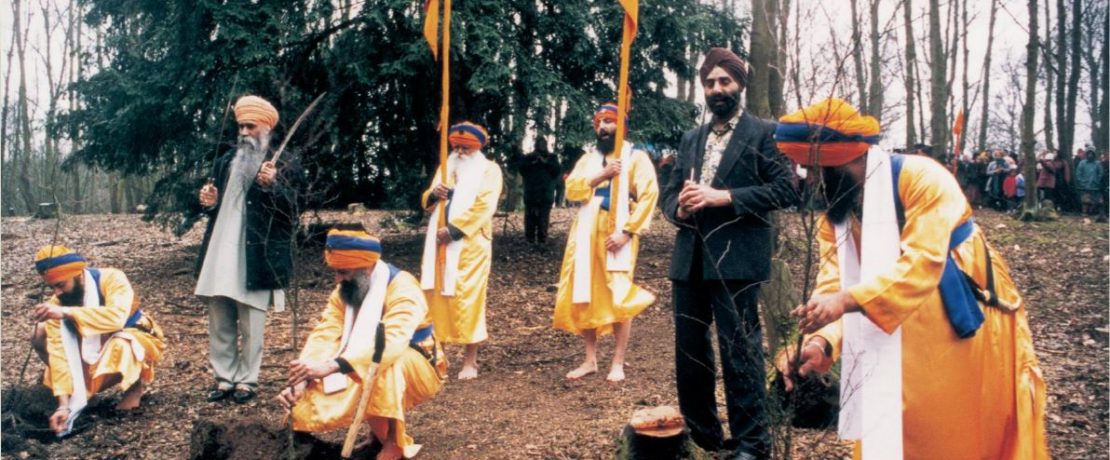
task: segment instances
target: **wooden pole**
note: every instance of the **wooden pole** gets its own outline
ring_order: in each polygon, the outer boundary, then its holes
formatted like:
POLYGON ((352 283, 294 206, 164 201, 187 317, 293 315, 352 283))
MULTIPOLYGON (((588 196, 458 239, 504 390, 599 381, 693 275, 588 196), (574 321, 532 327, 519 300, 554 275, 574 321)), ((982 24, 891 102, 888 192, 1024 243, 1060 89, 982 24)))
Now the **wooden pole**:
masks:
POLYGON ((366 406, 368 403, 372 385, 379 365, 381 361, 385 343, 385 335, 384 324, 379 322, 375 335, 375 347, 372 361, 362 381, 361 385, 359 402, 354 420, 349 428, 344 441, 341 453, 342 458, 350 458, 353 452, 353 449, 358 436, 359 429, 365 416, 366 406))

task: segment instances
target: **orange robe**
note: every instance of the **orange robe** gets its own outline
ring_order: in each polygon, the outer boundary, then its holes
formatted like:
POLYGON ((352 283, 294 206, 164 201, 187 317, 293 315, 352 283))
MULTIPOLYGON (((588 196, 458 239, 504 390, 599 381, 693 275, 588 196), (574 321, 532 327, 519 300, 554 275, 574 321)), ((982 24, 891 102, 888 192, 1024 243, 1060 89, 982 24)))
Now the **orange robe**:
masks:
MULTIPOLYGON (((139 309, 139 302, 125 274, 121 270, 110 268, 100 268, 99 292, 103 305, 96 307, 68 307, 78 334, 102 334, 102 344, 100 358, 93 364, 83 363, 85 384, 89 398, 104 389, 104 385, 118 375, 121 388, 127 389, 140 380, 146 384, 153 382, 155 365, 161 360, 165 347, 162 330, 145 311, 141 320, 133 327, 124 327, 127 319, 139 309), (132 347, 142 347, 143 360, 136 358, 132 347), (117 332, 124 332, 136 340, 109 335, 117 332)), ((60 319, 44 321, 47 342, 48 364, 44 374, 43 384, 50 388, 55 396, 71 395, 73 391, 73 379, 62 342, 60 319)), ((60 304, 57 296, 48 299, 47 303, 60 304)))
MULTIPOLYGON (((1048 459, 1044 420, 1046 389, 1036 357, 1023 301, 999 252, 990 250, 997 295, 1004 303, 1018 308, 1012 312, 980 304, 986 319, 973 338, 958 339, 948 319, 937 287, 948 254, 949 234, 973 214, 955 178, 943 166, 929 158, 906 155, 899 181, 899 196, 905 208, 905 224, 901 236, 901 255, 892 270, 847 289, 869 319, 889 334, 902 327, 903 441, 905 459, 1048 459)), ((833 225, 825 220, 819 226, 821 265, 814 294, 829 294, 841 291, 833 225)), ((954 261, 981 286, 986 287, 985 237, 978 227, 969 238, 954 250, 954 261)), ((842 326, 838 320, 815 333, 833 344, 834 358, 840 357, 842 326)), ((852 226, 858 248, 859 225, 852 226)))
MULTIPOLYGON (((392 419, 394 440, 402 449, 407 457, 413 456, 420 448, 405 431, 405 411, 432 398, 441 389, 446 373, 446 361, 438 344, 431 340, 421 344, 425 351, 435 357, 434 363, 409 345, 415 331, 431 324, 423 292, 417 280, 408 272, 399 272, 388 284, 382 319, 385 328, 386 340, 381 363, 373 380, 365 417, 380 417, 392 419)), ((342 355, 354 370, 346 388, 331 394, 325 394, 320 380, 309 381, 302 398, 295 405, 292 412, 294 430, 316 432, 348 428, 353 421, 358 404, 363 381, 372 359, 373 349, 357 350, 347 349, 342 355)), ((327 361, 335 358, 342 338, 346 306, 337 288, 332 293, 318 323, 310 334, 299 358, 305 361, 327 361)))

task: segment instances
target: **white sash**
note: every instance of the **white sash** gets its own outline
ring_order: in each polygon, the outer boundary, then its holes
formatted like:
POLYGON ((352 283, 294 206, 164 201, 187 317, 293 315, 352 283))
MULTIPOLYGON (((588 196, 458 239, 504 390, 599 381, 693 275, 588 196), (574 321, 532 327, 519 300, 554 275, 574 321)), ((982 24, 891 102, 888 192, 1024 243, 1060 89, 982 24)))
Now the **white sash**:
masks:
MULTIPOLYGON (((482 181, 488 161, 480 150, 468 157, 461 160, 455 153, 449 157, 447 167, 448 175, 454 179, 454 188, 447 217, 448 221, 470 210, 474 203, 483 185, 482 181)), ((424 291, 434 289, 436 276, 436 235, 441 208, 437 205, 431 215, 425 237, 421 268, 421 286, 424 291)), ((460 239, 446 244, 444 269, 441 294, 445 296, 454 296, 458 279, 458 267, 464 241, 460 239)))
MULTIPOLYGON (((902 400, 902 332, 900 327, 889 335, 860 313, 856 312, 843 315, 842 363, 840 393, 839 436, 844 439, 862 441, 862 459, 903 459, 902 400)), ((869 280, 893 268, 900 255, 900 234, 893 198, 890 156, 879 147, 872 147, 868 154, 863 203, 864 221, 861 225, 861 248, 857 248, 848 222, 835 225, 841 289, 846 289, 864 280, 869 280)))
MULTIPOLYGON (((389 268, 385 262, 379 260, 372 271, 370 277, 371 287, 362 302, 357 312, 350 304, 346 305, 343 330, 340 344, 335 356, 337 357, 349 346, 354 349, 360 349, 373 348, 378 324, 381 320, 389 279, 389 268)), ((328 395, 345 389, 350 378, 345 374, 337 372, 322 378, 323 391, 328 395)))
MULTIPOLYGON (((575 244, 572 299, 572 303, 589 303, 591 299, 591 290, 592 282, 591 275, 592 249, 594 228, 603 198, 599 196, 593 196, 578 212, 575 235, 575 244)), ((619 159, 622 165, 617 186, 615 204, 611 198, 609 208, 610 218, 614 219, 614 235, 620 235, 629 218, 629 174, 633 154, 631 142, 624 142, 619 159)), ((632 270, 632 244, 625 244, 617 253, 607 252, 606 270, 613 272, 626 272, 632 270)), ((591 146, 586 153, 585 176, 594 177, 602 171, 604 154, 591 146)))

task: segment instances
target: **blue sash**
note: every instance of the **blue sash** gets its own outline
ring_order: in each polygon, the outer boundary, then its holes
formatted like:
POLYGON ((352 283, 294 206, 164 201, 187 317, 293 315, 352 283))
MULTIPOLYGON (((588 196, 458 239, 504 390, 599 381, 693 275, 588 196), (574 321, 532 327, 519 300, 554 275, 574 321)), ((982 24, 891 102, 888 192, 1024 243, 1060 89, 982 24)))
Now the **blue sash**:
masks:
MULTIPOLYGON (((100 271, 97 269, 88 269, 93 280, 96 285, 95 288, 99 294, 101 307, 105 305, 104 296, 102 291, 100 291, 100 271)), ((140 307, 129 317, 125 323, 124 328, 134 327, 142 320, 142 311, 140 307)))
MULTIPOLYGON (((975 227, 973 219, 970 218, 951 232, 945 266, 938 286, 947 316, 957 335, 961 338, 973 337, 984 321, 984 317, 969 276, 960 270, 952 256, 952 251, 971 236, 975 227)), ((899 177, 904 159, 902 155, 891 155, 893 190, 900 231, 905 223, 904 209, 899 196, 898 187, 899 177)), ((993 285, 991 288, 993 298, 993 285)))
POLYGON ((611 190, 610 186, 606 185, 608 186, 595 188, 594 192, 594 196, 598 196, 603 198, 600 206, 601 210, 608 211, 610 208, 611 190))

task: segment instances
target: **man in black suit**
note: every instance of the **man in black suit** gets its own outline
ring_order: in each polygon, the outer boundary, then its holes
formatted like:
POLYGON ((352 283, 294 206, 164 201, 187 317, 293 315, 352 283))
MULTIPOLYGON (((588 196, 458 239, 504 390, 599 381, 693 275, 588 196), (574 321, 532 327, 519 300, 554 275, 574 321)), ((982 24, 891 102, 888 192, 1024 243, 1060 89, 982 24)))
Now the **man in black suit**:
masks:
POLYGON ((785 157, 778 152, 773 139, 775 124, 744 112, 738 104, 749 77, 745 63, 728 49, 712 48, 700 71, 707 106, 714 116, 711 122, 685 133, 680 144, 677 160, 663 193, 663 213, 678 229, 669 277, 672 281, 676 336, 676 368, 679 405, 694 440, 704 448, 717 451, 726 445, 715 402, 716 368, 710 337, 710 326, 715 321, 726 393, 729 429, 735 445, 736 459, 768 458, 770 447, 764 404, 765 396, 764 356, 757 304, 759 284, 769 279, 773 232, 770 211, 793 205, 797 198, 794 179, 785 157))

